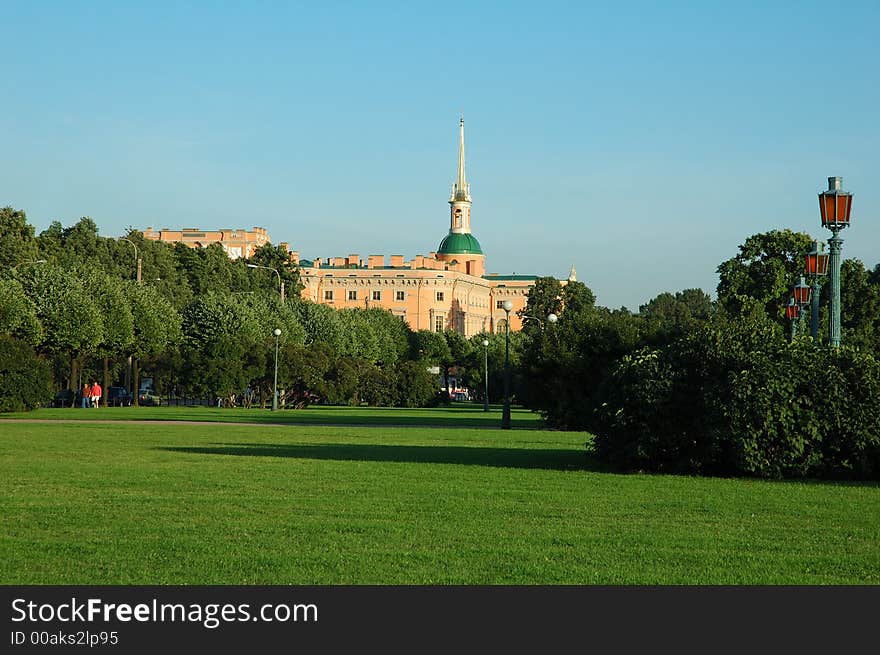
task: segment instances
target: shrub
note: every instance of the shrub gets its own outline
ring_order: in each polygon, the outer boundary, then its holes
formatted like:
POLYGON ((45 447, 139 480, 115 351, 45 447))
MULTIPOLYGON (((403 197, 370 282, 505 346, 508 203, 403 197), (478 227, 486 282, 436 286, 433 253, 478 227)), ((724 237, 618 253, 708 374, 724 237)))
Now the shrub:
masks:
POLYGON ((602 459, 620 468, 708 474, 733 474, 773 478, 814 476, 877 477, 880 472, 880 363, 871 356, 845 347, 834 350, 817 347, 809 340, 785 341, 780 330, 745 319, 722 325, 709 325, 659 350, 646 350, 621 358, 600 389, 601 402, 596 412, 596 452, 602 459))
POLYGON ((48 364, 37 355, 31 346, 26 343, 5 335, 0 337, 0 412, 9 412, 29 410, 44 406, 48 406, 52 398, 51 381, 51 373, 48 364))

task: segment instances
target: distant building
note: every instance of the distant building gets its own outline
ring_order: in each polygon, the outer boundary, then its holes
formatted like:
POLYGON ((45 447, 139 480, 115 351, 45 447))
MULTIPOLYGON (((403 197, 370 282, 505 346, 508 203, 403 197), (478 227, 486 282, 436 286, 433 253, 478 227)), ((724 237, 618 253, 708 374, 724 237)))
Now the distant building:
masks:
POLYGON ((460 123, 458 170, 450 199, 450 228, 437 250, 426 256, 419 255, 408 261, 401 255, 370 255, 364 260, 357 254, 313 260, 300 259, 298 252, 291 253, 292 260, 300 266, 304 299, 341 308, 383 307, 404 320, 415 330, 425 329, 436 331, 451 329, 469 337, 481 333, 503 331, 505 318, 503 303, 509 299, 513 305, 510 330, 520 330, 521 320, 516 313, 524 308, 537 276, 485 274, 485 255, 477 239, 471 232, 471 198, 465 172, 464 128, 463 118, 460 123))
MULTIPOLYGON (((534 286, 537 275, 512 275, 486 274, 485 255, 478 240, 471 232, 471 198, 465 172, 464 123, 460 121, 458 168, 450 199, 450 225, 436 251, 407 260, 403 255, 370 255, 364 260, 358 254, 320 259, 301 259, 298 252, 290 252, 291 261, 300 267, 303 299, 340 308, 382 307, 407 322, 413 330, 456 331, 468 337, 486 332, 503 332, 505 325, 504 301, 512 301, 510 330, 520 330, 523 320, 516 314, 525 308, 529 292, 534 286)), ((144 232, 145 238, 173 243, 180 242, 192 247, 204 247, 218 242, 231 258, 250 258, 257 247, 270 242, 266 229, 201 231, 194 229, 156 231, 151 227, 144 232)), ((572 265, 570 279, 574 280, 576 274, 572 265)), ((287 242, 279 245, 287 249, 287 242)))
POLYGON ((231 229, 224 229, 212 231, 206 231, 195 228, 188 228, 181 230, 155 230, 150 226, 143 232, 144 238, 171 243, 183 243, 191 247, 205 247, 218 242, 230 258, 235 259, 243 257, 249 258, 253 255, 255 248, 271 242, 265 229, 261 227, 255 227, 251 230, 231 229))

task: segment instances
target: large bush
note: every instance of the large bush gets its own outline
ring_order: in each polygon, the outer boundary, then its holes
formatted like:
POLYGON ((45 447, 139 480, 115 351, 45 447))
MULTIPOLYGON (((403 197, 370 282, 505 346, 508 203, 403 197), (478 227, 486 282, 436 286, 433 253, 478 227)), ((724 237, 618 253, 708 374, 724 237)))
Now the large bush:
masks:
POLYGON ((35 352, 31 346, 26 343, 4 335, 0 337, 0 412, 8 412, 29 410, 48 405, 52 398, 50 367, 35 352))
POLYGON ((623 357, 602 385, 600 406, 595 414, 597 436, 595 445, 600 457, 621 468, 694 473, 750 475, 764 477, 840 476, 855 477, 877 477, 880 472, 880 363, 870 355, 846 348, 834 350, 816 346, 806 338, 788 344, 777 326, 751 316, 726 323, 714 322, 663 348, 643 351, 623 357))

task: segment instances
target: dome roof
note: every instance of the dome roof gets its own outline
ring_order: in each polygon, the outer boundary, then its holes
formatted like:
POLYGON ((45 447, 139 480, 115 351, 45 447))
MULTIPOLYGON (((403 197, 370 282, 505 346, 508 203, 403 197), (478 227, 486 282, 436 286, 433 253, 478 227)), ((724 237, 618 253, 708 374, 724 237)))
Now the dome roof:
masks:
POLYGON ((471 254, 482 255, 483 252, 477 239, 471 233, 449 233, 441 242, 437 252, 439 254, 471 254))

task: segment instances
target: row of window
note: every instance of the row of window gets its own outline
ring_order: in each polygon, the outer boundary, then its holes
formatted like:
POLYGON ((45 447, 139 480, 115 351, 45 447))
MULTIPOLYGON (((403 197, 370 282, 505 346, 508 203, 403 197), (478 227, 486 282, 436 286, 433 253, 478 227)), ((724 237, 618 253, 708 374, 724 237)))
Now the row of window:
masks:
MULTIPOLYGON (((354 301, 358 300, 358 294, 357 290, 349 290, 347 293, 347 297, 349 301, 354 301)), ((324 290, 324 301, 330 301, 334 300, 334 290, 324 290)), ((395 291, 395 301, 405 301, 405 291, 395 291)), ((381 301, 382 298, 380 290, 374 290, 371 292, 373 301, 381 301)), ((442 302, 444 299, 444 292, 436 292, 436 300, 442 302)))
MULTIPOLYGON (((349 290, 347 295, 348 301, 358 301, 358 294, 357 290, 349 290)), ((324 301, 330 301, 334 300, 334 290, 324 290, 324 301)), ((405 300, 405 292, 399 290, 395 292, 395 301, 401 302, 405 300)), ((373 301, 381 301, 382 298, 380 289, 371 291, 373 301)), ((436 300, 440 302, 444 301, 444 292, 436 292, 436 300)), ((504 300, 496 300, 496 309, 503 309, 504 300)))

